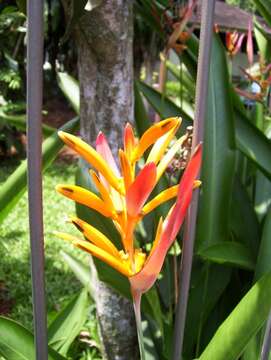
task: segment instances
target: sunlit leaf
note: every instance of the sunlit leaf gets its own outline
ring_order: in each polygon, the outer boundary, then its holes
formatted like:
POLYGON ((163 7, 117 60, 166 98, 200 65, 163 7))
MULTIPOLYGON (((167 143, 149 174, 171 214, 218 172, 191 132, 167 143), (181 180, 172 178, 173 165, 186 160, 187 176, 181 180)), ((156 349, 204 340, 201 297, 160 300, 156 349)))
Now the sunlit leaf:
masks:
POLYGON ((199 358, 199 360, 208 360, 212 359, 221 360, 236 360, 243 352, 249 341, 263 325, 267 318, 271 307, 271 273, 269 272, 255 284, 243 298, 227 318, 218 329, 213 337, 199 358))
POLYGON ((48 329, 48 339, 49 345, 62 355, 66 355, 69 348, 76 337, 79 333, 87 319, 89 306, 89 300, 86 287, 79 294, 75 296, 61 312, 57 314, 56 318, 53 320, 48 329))
MULTIPOLYGON (((36 354, 33 334, 20 324, 10 319, 4 317, 0 317, 0 355, 9 360, 36 360, 36 354)), ((48 360, 62 360, 67 359, 55 351, 49 347, 49 353, 48 360)))

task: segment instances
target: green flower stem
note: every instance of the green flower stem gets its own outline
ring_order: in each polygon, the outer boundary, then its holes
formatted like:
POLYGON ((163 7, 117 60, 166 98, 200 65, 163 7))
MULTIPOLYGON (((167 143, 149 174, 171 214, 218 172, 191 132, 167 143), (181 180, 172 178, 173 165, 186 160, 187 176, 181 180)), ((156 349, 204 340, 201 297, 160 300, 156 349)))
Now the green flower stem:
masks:
POLYGON ((138 339, 140 352, 140 356, 141 360, 145 360, 146 358, 145 356, 144 341, 142 329, 141 318, 141 299, 142 293, 138 292, 136 292, 132 290, 133 303, 135 316, 136 322, 138 339))

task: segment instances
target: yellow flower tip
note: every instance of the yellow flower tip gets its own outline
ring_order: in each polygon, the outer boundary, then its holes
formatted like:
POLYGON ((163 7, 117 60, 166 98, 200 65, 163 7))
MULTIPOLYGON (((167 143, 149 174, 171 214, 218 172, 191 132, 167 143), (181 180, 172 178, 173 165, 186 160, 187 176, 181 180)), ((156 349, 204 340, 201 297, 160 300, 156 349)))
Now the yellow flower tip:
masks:
POLYGON ((71 218, 70 216, 70 221, 80 232, 84 233, 84 232, 83 224, 84 222, 78 218, 74 216, 72 216, 71 218))
POLYGON ((169 132, 173 129, 179 126, 181 122, 181 118, 177 117, 171 117, 154 124, 150 128, 146 130, 140 139, 138 144, 135 148, 132 155, 132 162, 134 162, 138 160, 148 148, 164 135, 169 132))
POLYGON ((64 222, 70 224, 72 223, 72 220, 71 220, 73 216, 72 215, 70 216, 65 216, 64 218, 64 222))
POLYGON ((73 191, 70 187, 69 185, 62 184, 58 184, 57 186, 56 184, 55 190, 61 194, 64 195, 68 194, 72 194, 73 192, 73 191))
POLYGON ((76 138, 75 136, 70 134, 63 131, 58 131, 58 135, 64 143, 65 142, 68 146, 72 147, 76 144, 75 143, 73 139, 73 138, 77 139, 76 138))
POLYGON ((195 180, 193 184, 193 188, 195 189, 201 186, 202 182, 199 180, 195 180))
POLYGON ((65 132, 62 131, 58 131, 58 136, 63 140, 65 132))
POLYGON ((175 119, 173 120, 175 123, 175 127, 179 126, 178 127, 180 126, 182 122, 182 118, 180 117, 176 117, 172 119, 175 119))
POLYGON ((81 240, 77 238, 76 237, 66 233, 55 231, 54 230, 54 235, 61 239, 62 239, 69 242, 73 244, 75 244, 79 241, 81 240))
POLYGON ((163 120, 156 124, 158 126, 166 132, 170 130, 175 127, 179 126, 181 123, 182 119, 179 117, 170 117, 172 118, 168 118, 164 120, 163 120))

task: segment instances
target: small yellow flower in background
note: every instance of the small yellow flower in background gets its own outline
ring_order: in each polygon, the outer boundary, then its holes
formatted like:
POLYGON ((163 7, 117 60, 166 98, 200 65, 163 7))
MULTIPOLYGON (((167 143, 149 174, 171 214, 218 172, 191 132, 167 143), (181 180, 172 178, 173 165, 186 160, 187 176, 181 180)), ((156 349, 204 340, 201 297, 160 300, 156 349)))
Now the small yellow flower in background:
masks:
POLYGON ((100 132, 96 141, 96 150, 76 136, 59 131, 59 135, 63 141, 85 159, 92 167, 89 172, 97 189, 99 196, 84 188, 74 185, 57 185, 56 190, 63 195, 77 202, 97 211, 106 217, 111 218, 121 237, 123 249, 119 249, 102 233, 93 226, 74 216, 69 219, 84 235, 84 240, 65 233, 57 233, 61 238, 71 241, 73 245, 89 253, 105 262, 129 278, 133 295, 140 296, 152 286, 160 271, 167 252, 177 235, 192 197, 193 188, 199 186, 200 181, 195 180, 199 172, 201 160, 201 146, 198 146, 186 168, 179 185, 170 187, 148 201, 149 196, 170 163, 188 136, 186 135, 175 141, 174 145, 168 149, 168 145, 174 137, 181 123, 181 118, 173 117, 156 123, 145 132, 140 139, 136 138, 130 124, 126 125, 123 138, 124 148, 119 150, 119 170, 104 134, 100 132), (165 219, 160 219, 152 249, 148 255, 139 248, 135 248, 134 234, 136 225, 147 214, 164 202, 177 196, 177 201, 172 207, 165 219), (137 171, 137 163, 151 146, 152 146, 142 170, 137 171))

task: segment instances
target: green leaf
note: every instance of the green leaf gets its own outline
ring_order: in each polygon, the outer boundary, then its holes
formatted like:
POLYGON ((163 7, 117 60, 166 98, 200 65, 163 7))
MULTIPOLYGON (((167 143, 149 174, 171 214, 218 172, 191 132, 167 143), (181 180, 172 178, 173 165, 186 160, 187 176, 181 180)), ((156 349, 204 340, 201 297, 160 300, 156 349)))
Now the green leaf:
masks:
POLYGON ((268 273, 257 282, 243 298, 219 328, 199 358, 199 360, 208 360, 212 359, 221 360, 236 360, 243 352, 250 339, 252 338, 263 325, 267 318, 271 307, 271 273, 268 273))
POLYGON ((271 203, 271 183, 270 179, 269 179, 260 172, 257 172, 256 177, 255 201, 255 209, 258 216, 261 221, 263 217, 264 217, 270 207, 271 203))
MULTIPOLYGON (((9 177, 1 187, 0 190, 0 224, 17 203, 26 190, 27 184, 27 163, 25 159, 20 165, 9 177)), ((60 150, 64 145, 57 135, 57 130, 43 142, 42 149, 43 171, 50 165, 57 155, 60 150)), ((79 118, 73 118, 59 129, 68 132, 73 132, 78 129, 79 123, 79 118)))
POLYGON ((255 23, 254 21, 254 31, 257 44, 260 51, 260 54, 264 60, 268 63, 268 59, 270 59, 271 53, 271 39, 270 35, 267 34, 264 29, 260 23, 256 21, 255 23))
POLYGON ((72 77, 72 76, 67 73, 63 72, 58 72, 57 77, 58 79, 58 83, 60 88, 70 103, 75 112, 79 115, 80 111, 80 93, 78 81, 72 77))
POLYGON ((151 105, 163 119, 164 118, 175 116, 182 116, 183 120, 181 127, 181 131, 185 132, 184 131, 187 126, 191 125, 192 120, 191 117, 175 104, 171 100, 166 97, 163 97, 162 94, 152 88, 148 85, 142 82, 138 82, 138 88, 146 98, 151 105))
POLYGON ((83 286, 88 288, 91 297, 94 299, 95 293, 94 285, 93 284, 92 279, 92 275, 90 270, 90 266, 85 265, 84 263, 71 255, 61 250, 61 254, 64 259, 74 273, 78 280, 81 282, 83 286))
POLYGON ((88 291, 85 287, 81 292, 72 299, 68 304, 56 317, 50 325, 48 329, 48 337, 49 345, 62 355, 66 355, 72 343, 76 337, 79 333, 87 319, 88 313, 89 304, 88 291))
POLYGON ((271 12, 270 10, 271 4, 269 0, 253 0, 254 5, 255 3, 256 8, 267 23, 270 28, 271 26, 271 12))
MULTIPOLYGON (((6 121, 9 125, 14 126, 19 130, 22 131, 26 131, 26 126, 27 128, 26 121, 26 116, 24 115, 8 115, 3 112, 0 112, 0 119, 2 119, 6 121)), ((53 133, 56 129, 44 124, 42 124, 42 132, 45 137, 47 137, 53 134, 53 133)))
POLYGON ((197 232, 196 239, 198 248, 201 249, 221 241, 227 241, 229 236, 229 224, 231 197, 232 192, 235 161, 235 150, 234 123, 227 68, 227 64, 223 47, 218 37, 214 35, 213 39, 211 59, 208 98, 208 107, 205 122, 203 149, 203 160, 201 180, 202 180, 202 193, 200 199, 197 232))
MULTIPOLYGON (((0 317, 0 355, 9 360, 36 360, 34 338, 33 334, 24 327, 18 323, 13 320, 4 317, 0 317)), ((48 360, 64 360, 65 358, 53 350, 54 349, 49 348, 48 360)))
POLYGON ((155 347, 155 343, 152 337, 152 333, 149 325, 147 321, 142 321, 142 327, 144 347, 145 351, 145 356, 146 360, 155 360, 159 358, 160 358, 157 353, 157 351, 155 347))
POLYGON ((172 62, 168 60, 166 62, 166 66, 167 68, 174 77, 186 88, 188 93, 189 93, 190 97, 194 97, 195 95, 195 84, 193 80, 189 74, 184 66, 178 66, 176 65, 172 62))
POLYGON ((194 353, 195 344, 197 343, 199 332, 200 334, 202 328, 205 324, 210 314, 212 314, 213 310, 224 292, 230 280, 232 271, 230 267, 225 267, 214 264, 203 264, 198 261, 194 261, 193 265, 187 313, 184 342, 184 355, 187 355, 187 359, 191 359, 194 353), (203 302, 203 295, 206 294, 205 299, 203 302))
POLYGON ((139 91, 139 87, 138 82, 134 81, 134 92, 135 102, 134 106, 135 110, 135 123, 138 135, 140 136, 150 127, 151 123, 147 115, 146 111, 141 95, 139 91))
POLYGON ((235 240, 242 243, 251 249, 255 261, 257 256, 260 240, 260 227, 254 208, 252 201, 249 197, 246 189, 236 176, 234 183, 231 206, 230 219, 230 226, 235 240))
POLYGON ((198 254, 201 257, 206 260, 220 264, 226 264, 249 270, 254 270, 255 266, 253 255, 251 252, 250 248, 240 243, 228 241, 220 242, 221 243, 214 244, 206 248, 199 251, 198 254))
POLYGON ((236 136, 237 146, 245 156, 251 160, 270 180, 271 178, 271 164, 270 160, 271 156, 271 141, 254 125, 253 125, 239 107, 238 103, 236 103, 236 97, 234 101, 235 110, 236 132, 236 136))
MULTIPOLYGON (((254 282, 258 280, 263 276, 271 271, 271 261, 270 263, 271 253, 270 241, 271 235, 271 211, 270 209, 265 219, 263 229, 261 241, 259 249, 257 261, 255 269, 254 282)), ((260 358, 260 354, 262 341, 264 333, 260 331, 249 343, 244 355, 244 360, 252 360, 260 358)))
MULTIPOLYGON (((271 181, 261 172, 257 171, 256 175, 255 194, 255 209, 257 213, 260 220, 265 216, 270 206, 271 202, 271 181)), ((271 135, 267 127, 264 132, 266 136, 270 139, 271 135)), ((261 117, 262 117, 261 121, 258 122, 262 124, 262 129, 265 127, 263 126, 264 120, 264 115, 262 112, 261 117)))
POLYGON ((28 1, 25 0, 16 0, 17 5, 20 11, 26 15, 27 11, 27 6, 26 2, 28 1))
POLYGON ((271 211, 270 209, 265 219, 260 246, 256 265, 255 274, 255 280, 257 280, 263 275, 271 271, 271 248, 270 244, 271 234, 271 211))

